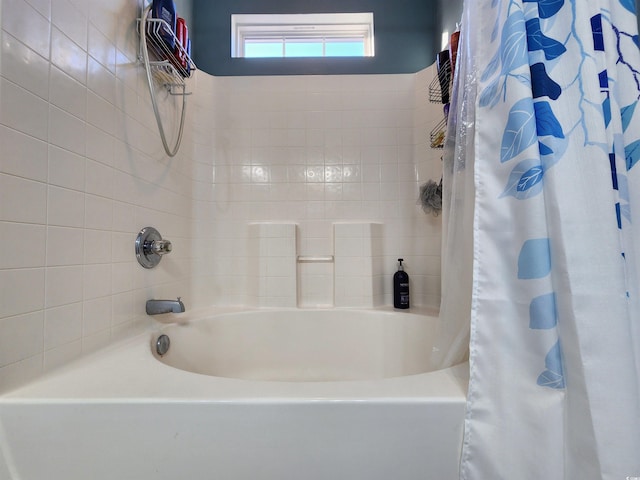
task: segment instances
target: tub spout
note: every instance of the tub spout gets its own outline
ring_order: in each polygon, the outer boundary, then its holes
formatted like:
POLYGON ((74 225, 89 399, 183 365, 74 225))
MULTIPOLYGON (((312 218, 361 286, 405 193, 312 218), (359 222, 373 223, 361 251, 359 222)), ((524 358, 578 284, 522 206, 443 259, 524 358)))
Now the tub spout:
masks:
POLYGON ((154 315, 166 313, 180 313, 185 312, 185 306, 180 297, 178 297, 177 300, 159 300, 151 299, 146 302, 146 313, 149 315, 154 315))

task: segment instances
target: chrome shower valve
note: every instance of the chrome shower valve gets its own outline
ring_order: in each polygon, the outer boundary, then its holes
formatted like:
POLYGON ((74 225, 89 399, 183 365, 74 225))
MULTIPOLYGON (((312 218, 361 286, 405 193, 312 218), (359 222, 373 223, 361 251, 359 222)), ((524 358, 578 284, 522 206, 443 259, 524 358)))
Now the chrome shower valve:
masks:
POLYGON ((159 263, 163 255, 170 253, 172 250, 172 243, 168 240, 163 239, 158 231, 152 227, 144 227, 139 233, 136 239, 135 246, 136 257, 139 263, 145 268, 153 268, 159 263))

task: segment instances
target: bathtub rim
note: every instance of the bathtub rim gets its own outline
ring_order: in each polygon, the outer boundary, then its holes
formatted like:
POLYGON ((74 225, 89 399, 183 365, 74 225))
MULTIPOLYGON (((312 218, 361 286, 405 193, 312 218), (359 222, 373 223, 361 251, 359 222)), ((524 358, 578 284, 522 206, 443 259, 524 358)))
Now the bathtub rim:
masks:
MULTIPOLYGON (((160 332, 169 323, 184 323, 219 314, 266 310, 284 310, 275 308, 268 309, 239 307, 225 308, 197 309, 184 316, 170 316, 178 321, 170 322, 168 318, 158 319, 137 335, 124 339, 54 370, 31 382, 6 392, 0 392, 0 403, 29 403, 52 402, 68 403, 157 402, 291 402, 318 401, 381 402, 465 402, 469 379, 468 362, 432 372, 383 379, 328 382, 272 382, 210 376, 181 370, 163 363, 154 357, 149 347, 149 339, 160 332)), ((414 309, 407 313, 433 316, 434 309, 414 309)), ((368 310, 398 312, 391 308, 386 307, 378 309, 334 309, 339 310, 368 310)))

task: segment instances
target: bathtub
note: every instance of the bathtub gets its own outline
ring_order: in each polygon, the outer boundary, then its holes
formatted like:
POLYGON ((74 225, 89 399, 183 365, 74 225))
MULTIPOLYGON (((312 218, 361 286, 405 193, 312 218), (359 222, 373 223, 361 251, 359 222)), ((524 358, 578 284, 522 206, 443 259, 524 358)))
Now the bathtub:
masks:
POLYGON ((25 480, 147 480, 202 479, 241 480, 380 480, 457 479, 468 374, 467 364, 430 372, 429 357, 436 318, 427 315, 386 310, 288 310, 209 311, 165 317, 157 320, 180 323, 158 324, 144 333, 103 350, 0 397, 0 479, 25 480), (161 356, 156 347, 161 334, 170 338, 169 350, 161 356))

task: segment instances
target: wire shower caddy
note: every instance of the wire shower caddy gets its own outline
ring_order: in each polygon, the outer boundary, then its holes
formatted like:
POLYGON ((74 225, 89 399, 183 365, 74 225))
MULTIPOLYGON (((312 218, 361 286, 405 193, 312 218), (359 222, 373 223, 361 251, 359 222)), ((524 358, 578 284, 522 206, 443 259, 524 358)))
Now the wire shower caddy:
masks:
POLYGON ((186 97, 192 93, 186 91, 186 79, 190 77, 196 69, 195 64, 188 53, 178 40, 171 28, 164 20, 150 17, 151 4, 143 9, 142 16, 138 20, 138 31, 140 38, 140 46, 139 59, 144 65, 154 113, 165 152, 171 157, 175 156, 179 150, 183 135, 186 110, 186 97), (177 137, 174 146, 169 145, 158 106, 155 82, 160 84, 172 95, 182 97, 182 105, 177 137), (172 35, 176 50, 170 48, 162 37, 172 35), (184 64, 177 58, 183 59, 184 64))

